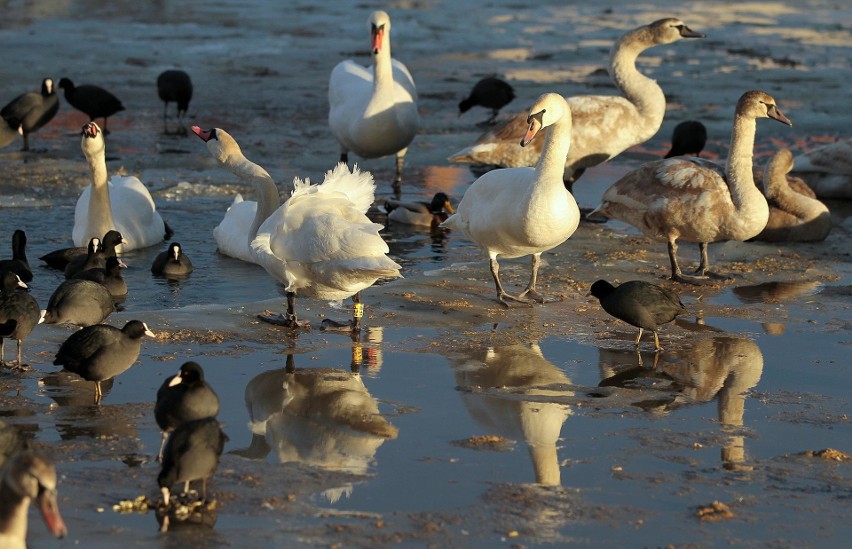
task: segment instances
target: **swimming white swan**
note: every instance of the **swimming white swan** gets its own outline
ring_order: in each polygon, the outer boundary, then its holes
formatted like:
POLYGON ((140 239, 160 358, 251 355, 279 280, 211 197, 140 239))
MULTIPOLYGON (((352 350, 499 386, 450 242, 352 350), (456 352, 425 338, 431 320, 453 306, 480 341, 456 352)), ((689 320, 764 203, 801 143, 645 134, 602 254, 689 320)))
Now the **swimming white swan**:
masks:
POLYGON ((251 246, 257 262, 274 278, 286 286, 288 308, 285 316, 261 319, 294 328, 305 324, 297 320, 293 305, 296 295, 337 302, 352 296, 355 303, 354 319, 350 328, 358 331, 363 307, 360 302, 360 291, 373 285, 381 277, 400 277, 400 266, 387 256, 389 249, 379 233, 383 226, 370 221, 365 214, 373 201, 375 186, 370 172, 361 172, 356 165, 352 171, 343 163, 339 163, 333 170, 327 171, 323 184, 311 185, 310 180, 294 179, 294 190, 290 198, 261 225, 251 246))
POLYGON ((572 119, 570 107, 561 95, 547 92, 539 98, 531 109, 528 118, 528 130, 519 145, 526 146, 542 128, 551 127, 546 133, 543 151, 535 168, 510 168, 491 171, 478 178, 467 190, 456 210, 441 226, 460 231, 482 248, 489 255, 491 272, 496 285, 498 302, 507 307, 506 299, 528 303, 527 297, 540 302, 545 300, 535 289, 541 253, 557 246, 569 238, 577 229, 580 215, 576 201, 563 185, 563 160, 572 144, 571 133, 572 119), (517 297, 505 292, 499 278, 498 256, 513 258, 532 254, 532 270, 528 287, 517 297))
MULTIPOLYGON (((569 186, 588 168, 609 160, 630 147, 643 143, 656 134, 660 127, 666 110, 665 95, 657 82, 636 70, 636 60, 642 52, 654 46, 673 43, 683 38, 697 38, 705 36, 693 31, 677 18, 666 18, 634 29, 622 36, 612 47, 609 63, 609 72, 616 86, 625 96, 578 95, 566 98, 573 116, 572 145, 565 161, 564 179, 569 186)), ((450 156, 448 160, 455 162, 506 167, 535 166, 542 151, 541 144, 519 149, 517 143, 528 127, 526 111, 513 116, 482 135, 474 144, 450 156)))
POLYGON ((818 148, 795 158, 795 166, 793 174, 803 179, 814 191, 817 197, 823 198, 852 199, 852 139, 845 139, 818 148))
POLYGON ((774 98, 761 91, 750 91, 743 94, 737 103, 731 140, 730 153, 724 173, 719 165, 699 158, 679 157, 649 162, 623 176, 605 192, 601 204, 590 216, 597 213, 629 223, 650 237, 667 241, 673 280, 694 283, 706 280, 709 273, 708 243, 729 240, 745 241, 759 234, 767 224, 769 209, 766 199, 754 183, 753 168, 753 152, 757 118, 769 117, 789 125, 793 124, 778 110, 774 98), (677 239, 699 243, 701 258, 695 276, 683 274, 676 260, 677 239))
POLYGON ((274 181, 265 169, 247 159, 232 136, 220 128, 205 130, 193 125, 192 131, 205 142, 211 155, 233 173, 242 179, 253 184, 258 201, 246 201, 238 194, 220 222, 213 232, 214 238, 220 253, 248 262, 256 263, 250 247, 251 242, 255 237, 260 226, 280 205, 279 193, 274 181))
POLYGON ((388 14, 383 11, 374 11, 368 20, 371 36, 372 67, 364 67, 349 59, 336 65, 331 74, 329 84, 329 125, 332 133, 340 144, 341 153, 340 161, 347 163, 349 150, 363 158, 376 158, 392 155, 396 156, 396 174, 394 188, 399 188, 405 155, 419 128, 419 116, 417 110, 417 93, 413 79, 405 65, 391 57, 390 38, 391 23, 388 14))
POLYGON ((124 252, 157 244, 167 238, 167 227, 160 215, 149 192, 143 183, 134 176, 113 176, 108 182, 105 155, 105 144, 103 134, 96 122, 89 122, 83 126, 81 146, 92 173, 92 184, 84 189, 76 204, 72 241, 77 246, 85 246, 93 238, 100 238, 110 230, 120 231, 123 243, 116 247, 117 251, 124 252))

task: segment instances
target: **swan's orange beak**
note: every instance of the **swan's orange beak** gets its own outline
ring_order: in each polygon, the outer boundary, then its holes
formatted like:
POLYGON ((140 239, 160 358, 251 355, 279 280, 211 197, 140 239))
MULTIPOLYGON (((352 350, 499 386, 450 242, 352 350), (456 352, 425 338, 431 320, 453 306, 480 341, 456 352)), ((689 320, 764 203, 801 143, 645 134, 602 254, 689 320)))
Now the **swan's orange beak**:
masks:
POLYGON ((373 27, 371 33, 372 41, 371 48, 373 55, 377 55, 380 52, 383 39, 384 31, 384 25, 379 27, 373 27))
POLYGON ((45 523, 52 534, 58 538, 62 538, 67 535, 67 528, 59 512, 55 490, 49 490, 43 489, 38 496, 37 501, 45 523))
POLYGON ((206 130, 206 131, 202 129, 198 126, 192 126, 191 128, 193 132, 205 142, 209 141, 213 130, 206 130))
POLYGON ((521 141, 520 146, 524 147, 529 144, 532 140, 543 127, 542 120, 542 113, 531 114, 528 118, 529 127, 525 135, 521 141))

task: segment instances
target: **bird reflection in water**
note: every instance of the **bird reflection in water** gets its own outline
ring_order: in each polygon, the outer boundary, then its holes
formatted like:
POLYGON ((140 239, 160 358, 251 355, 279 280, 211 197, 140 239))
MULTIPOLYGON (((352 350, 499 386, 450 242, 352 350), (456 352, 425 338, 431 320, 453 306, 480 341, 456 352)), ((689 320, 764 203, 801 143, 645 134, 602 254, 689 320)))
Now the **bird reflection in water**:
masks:
POLYGON ((751 470, 745 462, 745 436, 741 433, 747 393, 757 385, 763 371, 763 355, 755 342, 747 338, 727 334, 695 339, 688 347, 664 353, 656 361, 653 353, 646 353, 645 361, 653 363, 652 367, 636 365, 636 352, 599 349, 599 365, 602 379, 600 386, 614 386, 638 390, 642 398, 632 404, 652 413, 667 413, 681 406, 704 403, 717 399, 718 419, 728 435, 722 448, 722 461, 724 468, 732 470, 751 470))
MULTIPOLYGON (((734 287, 732 291, 739 301, 746 304, 759 303, 765 303, 770 304, 783 303, 817 294, 823 283, 815 281, 774 281, 759 284, 734 287)), ((781 322, 762 322, 762 326, 765 332, 770 335, 782 335, 785 331, 785 324, 781 322)))
MULTIPOLYGON (((250 381, 245 390, 245 400, 250 418, 251 443, 249 447, 233 452, 251 459, 263 459, 272 451, 281 463, 297 462, 332 471, 340 471, 358 475, 366 475, 378 449, 386 440, 396 438, 399 431, 380 414, 377 401, 370 395, 361 378, 355 350, 353 349, 353 367, 351 373, 341 369, 323 368, 296 369, 294 353, 288 351, 285 368, 263 372, 250 381)), ((352 485, 348 483, 341 487, 331 489, 324 492, 330 502, 334 503, 343 495, 351 495, 352 485)))
POLYGON ((561 478, 557 448, 562 426, 572 412, 568 405, 554 401, 554 397, 572 397, 575 393, 564 388, 570 382, 565 373, 544 357, 537 343, 531 343, 474 350, 461 357, 452 359, 457 385, 463 393, 463 401, 471 416, 482 428, 510 439, 521 439, 527 444, 534 468, 536 483, 551 486, 561 485, 561 478))
MULTIPOLYGON (((137 423, 139 410, 127 405, 98 406, 93 403, 92 396, 95 390, 95 382, 83 380, 75 374, 63 371, 46 374, 39 382, 43 394, 54 400, 59 407, 54 414, 56 430, 62 440, 85 438, 112 440, 122 441, 122 448, 115 451, 125 453, 124 458, 136 462, 140 459, 136 455, 142 449, 137 430, 137 423)), ((109 393, 113 385, 114 379, 101 381, 101 388, 105 395, 109 393)))

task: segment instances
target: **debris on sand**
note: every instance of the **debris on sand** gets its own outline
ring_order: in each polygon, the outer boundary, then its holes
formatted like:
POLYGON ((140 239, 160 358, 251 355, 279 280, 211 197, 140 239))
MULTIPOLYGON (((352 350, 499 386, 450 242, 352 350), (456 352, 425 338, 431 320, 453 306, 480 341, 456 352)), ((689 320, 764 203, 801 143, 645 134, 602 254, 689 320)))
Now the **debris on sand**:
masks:
POLYGON ((513 447, 514 441, 505 438, 498 435, 480 435, 473 436, 463 440, 454 441, 453 444, 460 447, 476 450, 487 451, 508 451, 513 447))
POLYGON ((133 500, 122 500, 117 504, 113 505, 113 511, 121 514, 138 513, 146 513, 149 509, 154 507, 153 501, 145 495, 141 495, 133 500))
POLYGON ((808 457, 816 457, 828 460, 842 462, 848 461, 851 459, 849 455, 837 450, 830 448, 819 450, 811 450, 804 452, 804 455, 808 457))
POLYGON ((734 513, 731 511, 730 507, 723 503, 718 501, 715 501, 708 505, 699 507, 696 511, 696 516, 698 516, 702 522, 716 522, 729 519, 734 517, 734 513))

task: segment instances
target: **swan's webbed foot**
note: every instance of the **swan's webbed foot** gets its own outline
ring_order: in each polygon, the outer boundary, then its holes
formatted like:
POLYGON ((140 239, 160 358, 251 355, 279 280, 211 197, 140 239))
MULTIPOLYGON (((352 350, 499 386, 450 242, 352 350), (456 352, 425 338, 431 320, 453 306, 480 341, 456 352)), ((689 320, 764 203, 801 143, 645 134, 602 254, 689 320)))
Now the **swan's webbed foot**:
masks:
POLYGON ((681 273, 674 273, 671 277, 672 281, 689 284, 698 285, 712 284, 712 281, 709 276, 703 275, 689 275, 681 273))
POLYGON ((545 296, 536 291, 534 288, 526 288, 518 297, 522 299, 526 299, 534 301, 541 304, 562 301, 562 299, 560 298, 549 296, 545 296))
POLYGON ((532 307, 533 301, 529 299, 525 298, 521 296, 516 296, 509 294, 505 292, 500 292, 497 296, 497 302, 506 308, 510 308, 511 306, 507 301, 507 300, 515 303, 519 303, 527 307, 532 307))
POLYGON ((734 279, 734 277, 711 271, 707 270, 702 271, 704 272, 696 272, 697 275, 701 275, 706 277, 712 279, 716 280, 729 281, 734 279))
POLYGON ((320 325, 320 330, 326 332, 354 333, 360 331, 360 323, 356 323, 355 321, 351 320, 344 322, 340 322, 330 319, 323 319, 320 325))
POLYGON ((31 366, 28 364, 20 364, 17 362, 1 362, 0 366, 7 368, 16 373, 22 373, 31 370, 31 366))
POLYGON ((257 315, 257 318, 262 321, 275 325, 281 326, 292 329, 310 329, 310 321, 304 320, 298 320, 295 315, 283 313, 278 315, 265 315, 261 314, 257 315))

